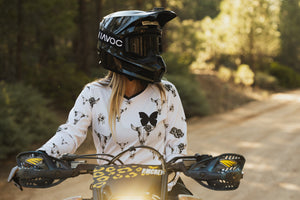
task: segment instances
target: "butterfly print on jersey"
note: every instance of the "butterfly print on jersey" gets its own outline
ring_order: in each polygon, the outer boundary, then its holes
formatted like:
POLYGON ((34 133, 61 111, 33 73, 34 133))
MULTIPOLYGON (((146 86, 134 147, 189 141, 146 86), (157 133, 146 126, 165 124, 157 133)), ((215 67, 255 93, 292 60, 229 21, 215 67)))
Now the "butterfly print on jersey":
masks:
POLYGON ((181 129, 178 129, 174 127, 170 130, 170 132, 173 136, 174 135, 175 138, 180 138, 184 136, 184 134, 181 129))
POLYGON ((176 92, 172 85, 168 84, 165 84, 164 86, 167 91, 172 93, 175 98, 176 96, 176 92))
POLYGON ((157 120, 158 111, 156 111, 154 112, 149 116, 145 113, 143 112, 139 112, 140 118, 141 118, 141 122, 142 126, 146 126, 148 123, 149 121, 152 126, 156 126, 157 120))
POLYGON ((139 115, 141 119, 140 121, 141 121, 142 126, 137 126, 137 127, 132 124, 131 125, 132 130, 133 130, 138 133, 138 136, 140 144, 143 145, 145 144, 146 140, 150 134, 151 132, 155 127, 157 122, 157 118, 158 112, 156 111, 149 116, 147 114, 143 112, 139 112, 139 115))
POLYGON ((79 111, 74 111, 74 116, 75 114, 74 119, 74 123, 72 124, 76 125, 82 118, 85 118, 89 116, 87 115, 86 115, 79 111))
POLYGON ((160 116, 162 109, 162 105, 167 101, 163 100, 159 99, 160 98, 156 99, 151 98, 151 102, 155 103, 156 107, 157 107, 158 113, 160 116))

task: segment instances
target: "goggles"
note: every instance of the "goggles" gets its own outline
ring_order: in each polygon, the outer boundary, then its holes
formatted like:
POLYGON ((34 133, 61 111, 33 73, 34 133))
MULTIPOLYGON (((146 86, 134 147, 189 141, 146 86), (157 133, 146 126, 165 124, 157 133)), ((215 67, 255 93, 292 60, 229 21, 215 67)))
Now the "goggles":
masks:
POLYGON ((162 51, 161 39, 161 35, 158 33, 143 33, 139 34, 133 35, 125 38, 125 52, 129 57, 133 56, 134 57, 139 57, 143 58, 152 55, 160 55, 162 51))
POLYGON ((144 58, 148 56, 156 55, 160 55, 162 53, 161 36, 161 30, 159 30, 156 26, 152 28, 148 28, 142 27, 139 29, 121 39, 116 36, 113 36, 100 31, 98 37, 99 41, 98 48, 102 45, 99 43, 103 42, 115 47, 121 49, 126 56, 134 58, 144 58))

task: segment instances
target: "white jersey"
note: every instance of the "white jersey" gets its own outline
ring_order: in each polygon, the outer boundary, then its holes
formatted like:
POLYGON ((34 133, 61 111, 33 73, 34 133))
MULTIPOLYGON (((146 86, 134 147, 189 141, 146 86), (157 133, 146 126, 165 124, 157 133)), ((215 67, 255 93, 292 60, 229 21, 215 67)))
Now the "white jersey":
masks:
MULTIPOLYGON (((154 148, 160 152, 164 156, 167 161, 177 156, 181 156, 186 154, 187 142, 187 132, 186 121, 184 112, 179 95, 174 85, 167 81, 162 81, 166 94, 165 100, 161 97, 159 89, 154 84, 149 84, 142 92, 135 96, 128 99, 124 97, 120 107, 120 116, 116 120, 116 129, 113 135, 110 129, 108 119, 109 101, 112 89, 108 86, 104 86, 97 82, 93 82, 86 85, 78 97, 74 106, 69 114, 67 122, 59 127, 55 135, 46 143, 39 150, 45 150, 47 154, 55 157, 59 157, 65 153, 74 153, 86 137, 88 128, 91 126, 94 143, 97 153, 102 153, 116 155, 122 151, 132 146, 146 145, 154 148)), ((134 163, 141 164, 160 164, 160 162, 155 154, 149 150, 141 149, 135 151, 127 154, 120 159, 126 164, 130 164, 134 163)), ((173 181, 169 186, 169 190, 177 182, 173 181)))

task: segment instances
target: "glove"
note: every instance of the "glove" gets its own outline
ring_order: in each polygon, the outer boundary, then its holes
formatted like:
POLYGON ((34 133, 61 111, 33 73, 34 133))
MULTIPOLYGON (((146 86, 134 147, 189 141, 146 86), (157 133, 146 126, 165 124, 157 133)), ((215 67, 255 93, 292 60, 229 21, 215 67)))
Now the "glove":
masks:
POLYGON ((23 189, 19 182, 19 180, 17 176, 16 175, 19 169, 19 168, 20 167, 16 166, 12 168, 8 177, 7 181, 9 182, 13 181, 15 186, 17 187, 22 191, 23 189))
MULTIPOLYGON (((23 189, 20 183, 19 176, 18 178, 17 173, 21 166, 20 166, 16 166, 12 168, 8 177, 7 181, 9 182, 13 181, 15 185, 16 186, 22 191, 23 189)), ((44 166, 44 164, 38 165, 40 164, 34 165, 36 164, 29 163, 25 161, 26 168, 27 167, 36 167, 43 168, 44 166)), ((42 154, 45 154, 47 157, 47 153, 44 151, 38 150, 40 151, 36 151, 42 154)), ((26 160, 26 158, 30 158, 31 157, 24 156, 26 157, 21 159, 24 160, 26 160)), ((18 159, 19 157, 20 153, 17 157, 18 159)), ((24 162, 23 164, 22 166, 24 166, 24 162)))

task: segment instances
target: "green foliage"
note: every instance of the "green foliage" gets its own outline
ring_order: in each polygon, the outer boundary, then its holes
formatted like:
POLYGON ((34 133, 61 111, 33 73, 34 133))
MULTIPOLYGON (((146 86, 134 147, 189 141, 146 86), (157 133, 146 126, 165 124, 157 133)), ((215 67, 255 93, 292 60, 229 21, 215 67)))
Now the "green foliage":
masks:
POLYGON ((238 0, 234 1, 230 0, 223 0, 220 7, 221 11, 217 17, 213 19, 206 17, 201 22, 200 29, 198 29, 200 36, 199 36, 203 41, 197 58, 197 62, 192 68, 205 68, 206 64, 208 69, 214 68, 208 65, 212 64, 216 67, 220 65, 228 65, 221 60, 224 55, 228 55, 233 58, 240 60, 236 64, 244 63, 249 65, 254 72, 261 64, 266 62, 269 58, 277 55, 279 48, 279 37, 278 26, 279 0, 238 0))
POLYGON ((175 85, 177 89, 181 99, 185 112, 187 118, 195 116, 204 116, 208 114, 209 112, 209 105, 207 101, 204 93, 201 89, 198 84, 195 84, 196 81, 194 77, 192 76, 172 75, 168 75, 167 78, 170 81, 175 85))
POLYGON ((86 74, 81 71, 76 70, 76 65, 70 62, 66 62, 62 57, 61 59, 48 63, 47 67, 42 67, 34 73, 31 80, 33 84, 37 86, 37 88, 45 94, 52 100, 56 107, 61 109, 68 110, 73 106, 75 100, 85 84, 91 81, 86 74))
POLYGON ((300 87, 300 74, 294 71, 293 69, 286 66, 280 64, 276 62, 272 62, 270 66, 269 72, 272 76, 276 77, 278 81, 280 86, 290 89, 300 87))
POLYGON ((278 81, 275 77, 268 74, 269 73, 261 72, 257 72, 255 75, 255 85, 259 87, 260 88, 270 90, 277 90, 279 87, 278 81))
POLYGON ((189 19, 197 20, 201 20, 205 17, 208 16, 212 18, 216 17, 219 14, 220 10, 220 2, 223 0, 169 0, 168 2, 171 9, 175 11, 182 20, 189 19))
MULTIPOLYGON (((127 9, 138 9, 149 10, 155 7, 167 6, 167 8, 175 11, 179 15, 164 27, 167 51, 163 55, 168 67, 168 74, 176 77, 175 73, 181 75, 179 83, 183 87, 193 79, 189 73, 204 70, 219 70, 219 74, 223 80, 231 80, 235 77, 234 72, 241 63, 248 64, 252 71, 263 71, 275 57, 283 64, 290 67, 299 72, 300 28, 299 24, 300 14, 299 0, 206 0, 130 1, 78 1, 44 0, 34 1, 0 0, 0 35, 1 39, 0 48, 0 79, 11 83, 22 81, 38 89, 58 107, 66 110, 70 108, 84 84, 104 73, 98 70, 96 48, 98 24, 103 16, 115 11, 127 9), (229 70, 222 67, 231 68, 229 70)), ((263 87, 272 88, 279 84, 289 88, 297 87, 298 75, 293 75, 287 69, 276 66, 270 70, 278 80, 277 83, 271 75, 257 73, 255 83, 263 87)))
POLYGON ((0 84, 0 159, 6 158, 6 156, 22 151, 32 149, 32 145, 45 140, 54 133, 58 125, 57 118, 53 112, 47 107, 49 102, 41 94, 31 87, 25 86, 21 83, 15 84, 8 84, 2 81, 0 84))
POLYGON ((167 35, 170 41, 173 41, 169 44, 168 48, 168 52, 176 53, 178 57, 179 56, 189 57, 188 61, 190 61, 190 58, 195 59, 198 53, 201 49, 201 43, 203 42, 201 36, 201 25, 200 21, 196 21, 191 19, 190 20, 186 20, 180 21, 180 18, 176 18, 170 22, 167 27, 168 27, 167 35))
POLYGON ((233 71, 230 69, 226 67, 222 66, 218 69, 218 74, 217 74, 220 79, 226 82, 228 82, 233 76, 233 71))
POLYGON ((73 22, 76 15, 76 1, 66 1, 54 0, 50 1, 46 0, 32 1, 18 1, 14 0, 10 1, 1 1, 0 3, 0 26, 1 24, 0 36, 2 41, 0 44, 0 68, 1 72, 0 76, 0 80, 13 81, 17 80, 16 74, 18 70, 21 72, 21 77, 24 81, 28 81, 27 72, 28 74, 27 68, 36 65, 45 65, 49 60, 53 60, 58 55, 67 57, 71 57, 69 53, 72 49, 72 45, 73 36, 76 31, 76 24, 73 22), (20 62, 18 66, 17 60, 20 62))
POLYGON ((163 54, 164 61, 166 62, 167 68, 167 73, 170 74, 180 74, 186 76, 190 74, 191 73, 189 70, 189 66, 192 62, 193 61, 193 57, 189 54, 184 53, 180 54, 177 54, 169 51, 163 54))
POLYGON ((195 85, 196 80, 192 74, 189 70, 189 66, 193 61, 194 58, 191 54, 183 53, 180 54, 169 51, 163 55, 165 61, 167 65, 167 73, 166 78, 170 81, 176 86, 180 95, 185 112, 187 117, 198 116, 203 116, 208 114, 209 110, 207 102, 204 94, 200 87, 196 83, 195 85))

